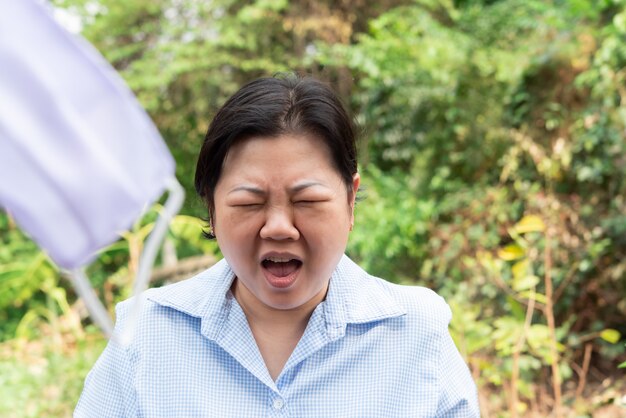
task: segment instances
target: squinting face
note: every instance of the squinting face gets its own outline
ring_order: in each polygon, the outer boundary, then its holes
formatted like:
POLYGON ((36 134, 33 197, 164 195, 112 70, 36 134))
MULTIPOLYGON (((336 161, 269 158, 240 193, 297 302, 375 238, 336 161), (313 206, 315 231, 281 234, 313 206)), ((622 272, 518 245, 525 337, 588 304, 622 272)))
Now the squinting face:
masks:
MULTIPOLYGON (((256 301, 275 309, 292 309, 321 301, 325 294, 331 274, 344 252, 353 220, 354 193, 349 193, 339 173, 333 166, 329 149, 323 141, 314 137, 298 135, 285 135, 278 137, 256 137, 242 141, 230 149, 214 194, 214 231, 221 250, 237 277, 236 286, 245 286, 243 290, 256 301)), ((359 177, 356 173, 352 184, 354 192, 358 189, 359 177)))

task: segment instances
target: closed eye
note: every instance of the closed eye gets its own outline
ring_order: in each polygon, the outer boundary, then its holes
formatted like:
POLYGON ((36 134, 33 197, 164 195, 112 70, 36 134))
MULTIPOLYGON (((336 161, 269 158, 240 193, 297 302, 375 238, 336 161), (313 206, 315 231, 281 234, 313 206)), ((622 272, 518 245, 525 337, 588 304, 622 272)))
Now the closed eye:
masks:
POLYGON ((233 204, 230 206, 234 207, 245 208, 249 208, 258 207, 264 205, 261 203, 236 203, 238 204, 233 204))
POLYGON ((293 203, 297 204, 304 205, 309 205, 321 203, 326 202, 326 200, 319 199, 317 200, 298 200, 293 203))

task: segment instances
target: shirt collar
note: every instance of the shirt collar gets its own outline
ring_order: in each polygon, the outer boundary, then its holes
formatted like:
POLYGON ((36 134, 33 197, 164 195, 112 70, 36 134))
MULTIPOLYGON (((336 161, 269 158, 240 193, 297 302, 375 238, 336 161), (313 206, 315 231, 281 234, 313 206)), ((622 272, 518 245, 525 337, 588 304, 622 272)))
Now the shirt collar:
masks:
MULTIPOLYGON (((404 315, 406 312, 391 295, 382 280, 372 277, 346 256, 344 254, 332 275, 327 296, 323 304, 323 313, 329 337, 333 339, 343 335, 347 324, 366 323, 404 315)), ((233 302, 230 288, 235 274, 223 258, 212 267, 192 278, 160 289, 150 289, 146 297, 157 304, 171 308, 202 320, 202 333, 211 339, 216 339, 220 334, 233 302)))
POLYGON ((357 324, 371 322, 399 316, 406 314, 404 308, 393 298, 382 280, 372 277, 344 254, 333 274, 329 286, 329 290, 324 305, 326 321, 330 328, 337 329, 345 328, 346 324, 357 324))
POLYGON ((162 306, 171 308, 202 320, 202 333, 211 339, 215 339, 219 333, 230 310, 232 299, 230 289, 235 275, 224 258, 210 268, 189 279, 162 288, 150 289, 146 298, 162 306))

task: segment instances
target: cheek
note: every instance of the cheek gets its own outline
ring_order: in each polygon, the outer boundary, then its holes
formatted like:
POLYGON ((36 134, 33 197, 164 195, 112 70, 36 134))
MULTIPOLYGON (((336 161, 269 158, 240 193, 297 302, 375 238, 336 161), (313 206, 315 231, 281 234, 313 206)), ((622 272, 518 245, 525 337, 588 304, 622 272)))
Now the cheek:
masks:
POLYGON ((301 233, 306 236, 308 241, 321 241, 330 247, 334 244, 342 245, 343 241, 347 239, 349 233, 350 223, 350 213, 342 207, 343 211, 331 210, 322 210, 318 211, 310 210, 296 211, 296 224, 301 233))
POLYGON ((254 237, 258 232, 257 222, 250 216, 243 217, 233 214, 223 213, 216 216, 215 229, 216 241, 223 254, 229 258, 231 263, 248 253, 247 249, 254 243, 254 237))
POLYGON ((238 236, 247 234, 248 235, 254 231, 254 226, 261 223, 261 217, 258 213, 249 211, 241 211, 229 209, 218 212, 215 218, 215 225, 216 229, 221 230, 230 236, 238 236))

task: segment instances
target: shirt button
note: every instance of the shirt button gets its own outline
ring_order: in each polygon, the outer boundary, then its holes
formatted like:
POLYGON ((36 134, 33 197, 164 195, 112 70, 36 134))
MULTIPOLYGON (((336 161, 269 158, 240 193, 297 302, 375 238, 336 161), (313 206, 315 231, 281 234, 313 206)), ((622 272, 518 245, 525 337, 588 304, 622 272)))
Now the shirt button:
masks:
POLYGON ((279 410, 283 408, 285 403, 284 400, 283 400, 279 398, 275 398, 272 404, 273 408, 279 410))

